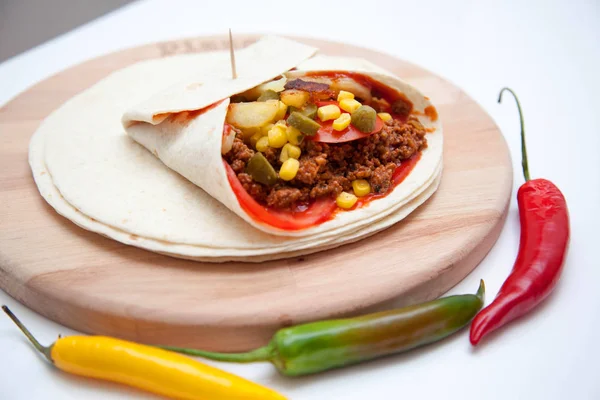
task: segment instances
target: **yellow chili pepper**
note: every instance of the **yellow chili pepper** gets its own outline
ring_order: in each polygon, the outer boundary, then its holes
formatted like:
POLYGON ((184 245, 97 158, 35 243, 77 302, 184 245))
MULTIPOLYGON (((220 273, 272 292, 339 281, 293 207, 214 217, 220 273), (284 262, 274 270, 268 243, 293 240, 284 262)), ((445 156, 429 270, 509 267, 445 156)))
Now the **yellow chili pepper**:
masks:
POLYGON ((78 375, 120 383, 168 397, 180 399, 195 399, 248 400, 261 399, 286 400, 284 396, 272 390, 237 376, 173 352, 127 341, 103 336, 73 336, 60 338, 50 346, 46 347, 41 345, 13 313, 4 304, 2 308, 33 344, 48 360, 61 370, 78 375))

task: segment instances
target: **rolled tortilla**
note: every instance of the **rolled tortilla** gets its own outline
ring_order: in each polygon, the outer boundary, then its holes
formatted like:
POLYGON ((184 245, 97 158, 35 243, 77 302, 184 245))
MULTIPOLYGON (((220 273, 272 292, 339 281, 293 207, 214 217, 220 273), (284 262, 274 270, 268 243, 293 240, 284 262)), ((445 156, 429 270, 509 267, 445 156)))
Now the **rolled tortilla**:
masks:
MULTIPOLYGON (((267 233, 276 235, 301 237, 318 235, 333 230, 353 230, 365 225, 378 215, 410 199, 418 189, 433 177, 442 158, 443 133, 439 120, 429 118, 423 110, 433 106, 429 99, 412 86, 385 71, 378 72, 368 71, 364 61, 345 58, 328 58, 324 56, 319 56, 307 61, 309 71, 339 70, 362 73, 383 84, 398 91, 413 103, 415 113, 428 132, 428 147, 423 151, 420 159, 408 177, 384 198, 372 201, 367 205, 354 210, 336 213, 331 220, 307 228, 290 230, 272 225, 252 215, 236 195, 228 180, 227 169, 221 155, 223 128, 230 102, 228 97, 241 93, 288 71, 275 71, 269 67, 262 76, 257 72, 251 77, 243 76, 237 79, 216 80, 206 84, 195 85, 191 82, 181 82, 166 93, 160 93, 147 100, 143 105, 131 109, 123 115, 123 125, 128 135, 147 149, 167 166, 201 188, 255 228, 267 233), (190 96, 194 98, 194 107, 184 107, 189 101, 190 96), (196 93, 195 97, 190 95, 190 86, 196 93)), ((295 75, 306 71, 301 63, 291 74, 295 75)))
MULTIPOLYGON (((412 173, 400 186, 411 187, 408 197, 391 202, 389 208, 375 202, 369 205, 379 209, 365 217, 309 236, 295 237, 272 235, 256 229, 194 183, 165 165, 161 159, 126 135, 120 120, 123 114, 153 100, 165 101, 156 93, 164 93, 176 87, 182 76, 189 82, 228 78, 229 52, 214 52, 182 55, 143 61, 112 73, 65 103, 42 122, 30 143, 29 160, 33 176, 41 196, 61 215, 81 227, 125 244, 176 257, 211 262, 238 260, 254 262, 290 257, 336 247, 371 235, 400 221, 429 198, 437 189, 442 167, 442 140, 441 129, 428 137, 428 146, 412 173)), ((296 65, 300 70, 323 69, 345 69, 393 75, 362 59, 331 57, 317 54, 296 65)), ((260 41, 238 52, 239 71, 243 71, 250 50, 264 42, 260 41)), ((281 53, 268 53, 262 54, 272 61, 281 53)), ((315 49, 309 49, 302 57, 306 57, 315 49)))

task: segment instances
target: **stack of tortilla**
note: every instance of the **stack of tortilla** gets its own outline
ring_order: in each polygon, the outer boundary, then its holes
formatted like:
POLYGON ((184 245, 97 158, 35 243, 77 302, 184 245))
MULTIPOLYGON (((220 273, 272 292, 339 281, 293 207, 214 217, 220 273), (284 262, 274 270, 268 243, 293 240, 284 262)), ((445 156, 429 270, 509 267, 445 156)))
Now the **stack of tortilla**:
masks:
POLYGON ((276 36, 266 36, 236 53, 238 78, 231 78, 229 52, 225 51, 174 56, 140 62, 113 73, 70 100, 50 115, 38 128, 30 143, 29 162, 40 193, 57 212, 83 228, 126 244, 177 257, 209 262, 241 261, 256 262, 297 256, 333 248, 368 237, 400 221, 428 199, 437 189, 441 178, 443 134, 440 122, 430 120, 422 111, 432 103, 423 94, 397 77, 365 60, 349 57, 332 57, 320 54, 316 48, 276 36), (341 70, 362 72, 404 94, 422 114, 420 121, 428 130, 428 145, 410 175, 387 196, 355 210, 339 213, 331 220, 303 230, 286 231, 258 222, 248 215, 240 205, 228 182, 221 154, 222 132, 230 97, 277 77, 293 68, 301 71, 341 70), (198 110, 217 104, 185 125, 173 123, 168 117, 173 113, 198 110))

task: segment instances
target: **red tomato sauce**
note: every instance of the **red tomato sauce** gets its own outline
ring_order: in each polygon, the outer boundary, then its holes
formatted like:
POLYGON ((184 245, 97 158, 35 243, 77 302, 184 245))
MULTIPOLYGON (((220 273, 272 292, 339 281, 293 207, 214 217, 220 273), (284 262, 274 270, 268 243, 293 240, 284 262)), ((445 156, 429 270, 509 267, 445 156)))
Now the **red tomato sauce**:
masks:
MULTIPOLYGON (((414 111, 412 112, 416 115, 423 115, 427 117, 433 122, 437 121, 438 117, 439 117, 437 109, 434 106, 430 105, 425 108, 423 112, 418 111, 414 111)), ((427 132, 431 132, 435 131, 435 128, 426 128, 427 132)))
POLYGON ((236 174, 227 162, 223 160, 224 165, 226 169, 228 180, 243 210, 249 214, 254 220, 271 226, 285 230, 298 230, 307 228, 318 225, 332 218, 337 205, 334 199, 329 197, 319 199, 308 204, 299 206, 296 210, 290 211, 269 208, 258 203, 243 187, 236 174))
POLYGON ((424 114, 433 122, 435 122, 438 118, 438 113, 435 107, 431 105, 429 106, 427 106, 424 110, 424 114))
POLYGON ((159 120, 164 119, 165 116, 169 115, 172 122, 177 123, 185 124, 202 114, 203 114, 221 104, 224 100, 220 100, 205 107, 197 110, 189 111, 182 111, 175 113, 169 113, 157 114, 153 116, 153 120, 159 120))
POLYGON ((301 205, 292 211, 269 208, 258 203, 243 187, 236 174, 227 162, 223 160, 229 182, 243 210, 249 214, 254 220, 280 229, 293 231, 313 227, 332 219, 337 212, 351 211, 364 206, 370 202, 387 196, 408 176, 421 157, 420 152, 409 159, 404 161, 395 169, 392 177, 393 185, 384 193, 367 195, 359 198, 355 205, 347 210, 340 209, 333 197, 321 198, 308 204, 301 205))

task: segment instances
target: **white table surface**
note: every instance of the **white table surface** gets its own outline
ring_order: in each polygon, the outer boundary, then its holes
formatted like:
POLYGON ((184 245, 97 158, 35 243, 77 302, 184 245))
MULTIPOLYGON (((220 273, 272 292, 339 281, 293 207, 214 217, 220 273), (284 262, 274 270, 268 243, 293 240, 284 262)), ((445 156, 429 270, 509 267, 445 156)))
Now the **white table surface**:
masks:
MULTIPOLYGON (((516 90, 524 107, 532 176, 552 179, 563 191, 570 207, 572 232, 571 246, 561 281, 551 298, 537 311, 502 331, 475 351, 470 348, 467 329, 440 343, 403 355, 303 379, 288 379, 278 376, 269 364, 233 365, 214 363, 222 368, 279 390, 295 400, 316 399, 550 399, 599 399, 600 319, 600 267, 592 235, 600 222, 600 98, 600 4, 595 0, 547 1, 433 1, 363 2, 303 1, 299 2, 221 1, 214 2, 146 0, 128 6, 0 64, 0 105, 21 91, 60 70, 87 59, 127 47, 186 36, 225 33, 229 26, 235 33, 260 32, 314 36, 366 46, 401 57, 436 72, 460 86, 492 115, 508 140, 515 169, 515 189, 521 184, 518 116, 514 102, 507 96, 501 105, 496 102, 499 89, 506 84, 516 90)), ((56 371, 39 357, 8 319, 0 316, 0 399, 139 399, 155 397, 119 386, 78 378, 56 371)), ((519 239, 518 210, 513 196, 508 220, 496 245, 479 267, 449 293, 474 292, 480 277, 486 279, 488 304, 513 266, 519 239)), ((44 343, 75 332, 37 315, 0 291, 0 302, 9 305, 44 343)))

